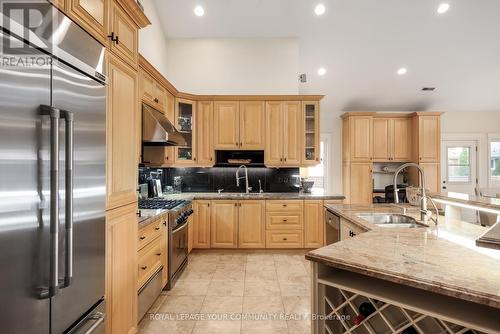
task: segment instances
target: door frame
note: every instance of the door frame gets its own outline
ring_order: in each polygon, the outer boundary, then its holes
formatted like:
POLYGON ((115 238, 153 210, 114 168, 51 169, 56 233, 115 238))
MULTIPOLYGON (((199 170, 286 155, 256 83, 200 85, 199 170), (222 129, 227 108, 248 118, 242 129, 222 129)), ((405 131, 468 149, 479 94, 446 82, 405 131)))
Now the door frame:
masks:
MULTIPOLYGON (((489 174, 488 170, 489 162, 487 148, 487 142, 484 134, 474 133, 441 133, 441 150, 444 151, 444 142, 449 141, 475 141, 477 146, 476 161, 476 173, 478 181, 477 184, 478 187, 486 187, 489 182, 489 174)), ((440 157, 441 163, 442 165, 446 165, 446 161, 442 161, 442 157, 440 157)), ((441 175, 441 188, 444 175, 441 175)))

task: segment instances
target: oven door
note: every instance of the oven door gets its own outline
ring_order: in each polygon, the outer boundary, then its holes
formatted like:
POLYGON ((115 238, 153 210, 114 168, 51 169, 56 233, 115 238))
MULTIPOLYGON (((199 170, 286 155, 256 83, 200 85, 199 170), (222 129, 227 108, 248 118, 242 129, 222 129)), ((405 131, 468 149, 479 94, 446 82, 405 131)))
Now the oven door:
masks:
POLYGON ((171 231, 171 235, 170 250, 169 255, 170 261, 169 266, 171 274, 169 278, 171 280, 178 270, 183 264, 186 260, 188 255, 188 224, 187 219, 182 225, 178 225, 171 231))

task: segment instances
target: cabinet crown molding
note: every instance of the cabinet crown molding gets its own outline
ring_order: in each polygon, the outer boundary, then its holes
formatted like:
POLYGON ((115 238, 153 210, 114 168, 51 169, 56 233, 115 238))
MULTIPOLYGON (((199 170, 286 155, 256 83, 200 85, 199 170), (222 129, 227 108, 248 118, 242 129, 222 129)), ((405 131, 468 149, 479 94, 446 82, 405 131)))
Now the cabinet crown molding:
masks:
POLYGON ((151 24, 150 20, 147 17, 144 12, 135 1, 131 0, 115 0, 127 13, 134 22, 139 28, 143 28, 151 24))

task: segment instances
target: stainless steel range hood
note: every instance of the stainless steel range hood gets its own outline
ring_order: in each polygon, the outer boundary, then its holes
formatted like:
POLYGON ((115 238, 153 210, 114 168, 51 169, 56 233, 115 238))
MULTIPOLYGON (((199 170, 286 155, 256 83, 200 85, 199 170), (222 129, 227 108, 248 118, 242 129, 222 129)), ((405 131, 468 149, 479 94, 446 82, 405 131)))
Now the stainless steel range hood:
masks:
POLYGON ((186 139, 176 129, 172 124, 162 113, 143 103, 142 108, 142 141, 144 146, 186 146, 187 144, 186 139))

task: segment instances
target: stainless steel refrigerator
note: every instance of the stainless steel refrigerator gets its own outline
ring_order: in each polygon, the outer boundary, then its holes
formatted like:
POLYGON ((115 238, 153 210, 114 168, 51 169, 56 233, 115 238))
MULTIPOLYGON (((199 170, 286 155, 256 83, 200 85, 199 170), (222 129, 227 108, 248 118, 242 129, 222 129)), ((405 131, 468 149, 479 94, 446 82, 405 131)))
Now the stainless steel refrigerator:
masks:
POLYGON ((1 30, 0 97, 0 292, 2 304, 0 315, 0 332, 12 334, 17 333, 104 333, 105 245, 105 206, 106 82, 104 66, 105 48, 46 1, 0 1, 2 8, 0 15, 1 30))

